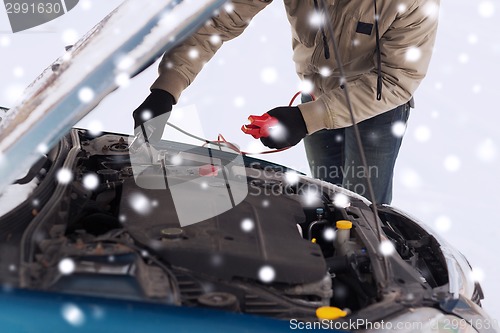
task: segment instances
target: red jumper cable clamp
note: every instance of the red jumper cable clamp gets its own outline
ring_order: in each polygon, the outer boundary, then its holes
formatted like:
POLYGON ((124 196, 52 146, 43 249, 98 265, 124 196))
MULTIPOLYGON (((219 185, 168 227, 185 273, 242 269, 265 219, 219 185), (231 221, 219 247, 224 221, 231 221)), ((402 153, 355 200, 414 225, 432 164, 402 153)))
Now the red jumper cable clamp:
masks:
POLYGON ((259 139, 262 137, 268 137, 270 134, 270 128, 278 124, 278 120, 274 117, 270 116, 267 112, 261 116, 252 115, 248 117, 250 124, 241 126, 241 130, 246 134, 252 135, 255 139, 259 139))

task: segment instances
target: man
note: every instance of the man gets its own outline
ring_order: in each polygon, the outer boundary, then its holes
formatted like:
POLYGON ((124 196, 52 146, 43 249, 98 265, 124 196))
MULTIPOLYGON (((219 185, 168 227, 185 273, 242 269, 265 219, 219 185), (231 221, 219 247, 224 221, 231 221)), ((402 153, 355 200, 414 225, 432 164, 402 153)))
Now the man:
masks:
MULTIPOLYGON (((267 112, 277 119, 285 135, 260 139, 267 147, 278 148, 295 145, 304 138, 307 156, 313 176, 344 186, 362 195, 367 195, 366 175, 371 177, 377 203, 391 203, 393 171, 410 109, 413 104, 412 96, 426 73, 429 64, 436 33, 439 0, 343 0, 284 0, 288 18, 292 28, 294 60, 299 78, 313 82, 315 101, 304 96, 299 107, 279 107, 267 112), (357 146, 345 92, 346 88, 349 93, 355 120, 359 127, 369 169, 363 166, 357 146), (340 60, 334 57, 332 37, 339 46, 340 60), (322 20, 330 21, 334 36, 330 36, 331 29, 322 20), (345 71, 345 77, 340 76, 340 63, 345 71), (402 127, 403 131, 393 131, 402 127)), ((215 53, 222 43, 240 35, 254 16, 273 0, 232 0, 232 9, 223 11, 162 59, 159 68, 159 76, 152 86, 150 95, 134 113, 135 129, 152 117, 159 117, 152 139, 160 139, 170 110, 186 87, 192 82, 203 66, 215 53)))

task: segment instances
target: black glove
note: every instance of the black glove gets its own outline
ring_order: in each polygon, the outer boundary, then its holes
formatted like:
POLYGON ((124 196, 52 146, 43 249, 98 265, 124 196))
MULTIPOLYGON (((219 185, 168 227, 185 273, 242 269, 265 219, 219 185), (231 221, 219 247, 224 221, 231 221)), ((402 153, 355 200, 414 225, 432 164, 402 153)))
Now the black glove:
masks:
POLYGON ((153 89, 150 94, 140 106, 133 112, 134 126, 134 131, 136 135, 144 131, 145 131, 147 137, 150 142, 156 142, 160 141, 174 103, 174 97, 166 91, 159 89, 153 89))
POLYGON ((270 135, 267 137, 262 137, 260 140, 266 147, 279 149, 296 145, 307 135, 307 128, 301 112, 298 107, 278 107, 266 112, 271 116, 278 120, 278 125, 270 129, 270 135))

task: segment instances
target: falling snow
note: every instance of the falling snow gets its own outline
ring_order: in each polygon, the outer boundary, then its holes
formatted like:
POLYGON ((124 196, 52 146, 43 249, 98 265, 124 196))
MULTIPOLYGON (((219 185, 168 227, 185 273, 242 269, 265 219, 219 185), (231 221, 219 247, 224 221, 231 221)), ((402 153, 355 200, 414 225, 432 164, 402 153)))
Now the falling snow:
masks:
POLYGON ((348 196, 342 193, 336 193, 334 196, 333 200, 333 204, 338 208, 346 208, 350 206, 350 200, 348 196))
POLYGON ((48 145, 44 143, 40 143, 37 147, 37 151, 42 154, 47 154, 49 150, 49 149, 48 145))
POLYGON ((414 131, 414 136, 417 141, 423 143, 429 141, 431 137, 431 131, 429 127, 424 125, 419 125, 414 131))
POLYGON ((441 215, 443 216, 438 216, 434 222, 435 227, 438 232, 446 232, 450 230, 452 225, 451 219, 447 216, 441 215))
POLYGON ((388 240, 383 240, 380 244, 379 249, 380 253, 384 256, 388 256, 392 255, 395 251, 395 248, 392 242, 388 240))
POLYGON ((321 67, 319 72, 321 76, 326 77, 330 76, 332 73, 331 69, 327 67, 321 67))
POLYGON ((81 2, 80 0, 80 5, 82 9, 86 11, 86 10, 90 10, 92 7, 92 2, 89 0, 82 0, 81 2))
POLYGON ((234 106, 238 108, 243 108, 241 107, 245 106, 246 102, 244 98, 240 96, 239 96, 235 97, 235 98, 233 102, 234 106))
POLYGON ((67 304, 63 305, 62 310, 62 316, 70 325, 78 327, 78 326, 82 326, 85 322, 85 314, 77 305, 69 303, 71 304, 67 304))
POLYGON ((196 59, 199 58, 200 54, 199 50, 195 48, 191 48, 193 49, 190 49, 188 53, 188 57, 192 59, 196 59))
POLYGON ((328 241, 333 241, 335 238, 336 234, 334 229, 332 228, 326 228, 323 233, 323 238, 328 241))
POLYGON ((311 26, 317 28, 321 27, 324 23, 325 19, 323 14, 321 12, 315 11, 310 15, 309 20, 309 22, 311 26))
POLYGON ((495 143, 490 139, 486 139, 477 146, 476 153, 477 157, 483 162, 489 162, 493 161, 496 157, 497 153, 497 149, 495 143))
POLYGON ((135 212, 142 215, 150 214, 152 212, 153 208, 151 201, 143 194, 141 193, 135 193, 131 195, 130 194, 129 201, 130 205, 135 212))
POLYGON ((7 47, 9 46, 11 42, 10 38, 6 36, 2 36, 0 39, 0 46, 3 47, 7 47))
POLYGON ((465 53, 461 53, 458 58, 459 63, 463 64, 467 64, 469 61, 469 56, 465 53))
POLYGON ((24 76, 24 69, 21 67, 20 66, 16 66, 15 68, 14 66, 13 73, 14 77, 19 78, 20 78, 24 76))
POLYGON ((245 232, 250 232, 254 229, 255 225, 252 219, 246 218, 248 219, 244 219, 241 223, 241 229, 245 232))
POLYGON ((454 155, 450 155, 446 157, 443 163, 446 170, 450 172, 455 172, 459 170, 461 166, 461 163, 460 158, 454 155))
POLYGON ((260 76, 261 80, 266 84, 272 84, 276 82, 278 78, 278 73, 276 69, 272 67, 266 67, 261 71, 260 76))
POLYGON ((478 9, 479 15, 483 17, 484 18, 488 18, 493 17, 493 16, 495 13, 495 6, 493 2, 494 1, 483 1, 479 4, 478 9))
POLYGON ((91 88, 87 87, 84 87, 80 89, 78 93, 78 97, 82 103, 88 103, 92 101, 94 97, 94 92, 91 88))
POLYGON ((115 84, 120 87, 126 87, 129 85, 130 81, 130 76, 126 73, 121 73, 115 76, 115 84))
POLYGON ((471 274, 470 272, 470 277, 471 277, 473 281, 479 282, 483 282, 484 278, 484 272, 482 269, 475 267, 474 269, 473 267, 471 274))
POLYGON ((312 81, 308 80, 302 80, 299 84, 299 90, 303 93, 308 94, 312 93, 314 89, 314 85, 312 81))
POLYGON ((406 131, 406 123, 402 121, 396 121, 392 126, 391 130, 393 135, 398 138, 399 138, 403 137, 406 131))
POLYGON ((403 168, 399 173, 399 181, 401 185, 409 189, 417 189, 421 186, 422 182, 421 178, 418 173, 414 170, 409 168, 403 168))
POLYGON ((73 179, 73 175, 71 170, 63 168, 57 172, 56 178, 57 180, 60 184, 66 184, 70 183, 73 179))
POLYGON ((68 275, 72 274, 75 270, 76 266, 74 261, 73 260, 69 258, 64 258, 66 259, 63 259, 59 262, 58 267, 59 272, 64 275, 68 275))
POLYGON ((270 266, 266 265, 266 266, 261 267, 258 273, 259 280, 260 280, 265 283, 269 283, 273 281, 274 281, 276 273, 275 272, 274 268, 273 268, 270 266))
POLYGON ((410 62, 417 62, 421 57, 422 53, 420 49, 416 47, 412 47, 408 49, 406 53, 406 60, 410 62))
POLYGON ((103 130, 104 127, 101 121, 95 120, 92 121, 87 125, 89 133, 93 136, 97 136, 101 134, 103 130))
POLYGON ((63 32, 61 38, 65 45, 71 45, 75 44, 78 40, 79 39, 79 35, 78 32, 72 29, 68 29, 64 31, 63 32))
POLYGON ((285 173, 285 178, 287 183, 291 185, 294 185, 298 183, 300 179, 300 175, 297 172, 289 171, 285 173))
POLYGON ((97 175, 93 173, 88 173, 90 174, 86 174, 83 178, 83 184, 86 189, 91 190, 95 190, 99 185, 99 179, 97 175))
POLYGON ((214 45, 218 45, 222 43, 222 40, 220 36, 215 34, 210 37, 210 42, 214 45))

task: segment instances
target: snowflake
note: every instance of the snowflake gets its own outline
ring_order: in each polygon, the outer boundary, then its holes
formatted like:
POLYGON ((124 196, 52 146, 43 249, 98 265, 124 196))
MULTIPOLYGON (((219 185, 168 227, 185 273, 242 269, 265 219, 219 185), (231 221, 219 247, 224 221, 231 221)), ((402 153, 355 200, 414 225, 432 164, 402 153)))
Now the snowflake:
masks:
POLYGON ((415 129, 414 134, 415 139, 420 142, 426 142, 430 140, 431 136, 431 131, 428 127, 424 125, 420 125, 415 129))
POLYGON ((125 71, 135 64, 135 60, 134 59, 128 56, 124 56, 119 59, 116 67, 121 71, 125 71))
POLYGON ((23 94, 24 90, 24 86, 19 84, 12 84, 7 87, 4 92, 4 103, 12 105, 17 105, 20 100, 23 94))
POLYGON ((405 13, 407 9, 407 6, 404 4, 399 4, 397 8, 399 13, 405 13))
POLYGON ((270 203, 269 200, 266 199, 265 201, 264 199, 262 203, 263 207, 269 207, 270 203))
POLYGON ((38 152, 42 154, 47 154, 49 150, 49 148, 47 144, 45 143, 40 143, 37 147, 37 152, 38 152))
POLYGON ((9 46, 11 42, 10 38, 6 36, 2 36, 0 39, 0 46, 5 47, 9 46))
POLYGON ((450 230, 451 228, 452 223, 450 218, 447 216, 441 215, 436 218, 434 222, 437 231, 442 232, 446 232, 450 230))
POLYGON ((86 189, 91 190, 95 190, 99 185, 99 179, 97 175, 93 173, 87 173, 83 178, 83 184, 86 189))
POLYGON ((477 84, 473 86, 472 89, 473 93, 476 94, 480 93, 482 89, 481 85, 477 84))
POLYGON ((285 173, 285 178, 287 183, 291 185, 294 185, 298 183, 300 179, 300 177, 298 173, 293 171, 289 171, 285 173))
POLYGON ((320 68, 319 72, 321 76, 326 77, 330 76, 332 73, 331 69, 327 67, 323 67, 321 68, 320 68))
POLYGON ((232 13, 234 10, 234 5, 230 2, 226 3, 224 6, 224 10, 229 13, 232 13))
POLYGON ((473 45, 477 43, 478 42, 478 38, 477 35, 471 33, 471 34, 468 35, 467 39, 469 43, 473 45))
POLYGON ((72 274, 75 270, 76 266, 75 262, 71 259, 69 258, 63 258, 58 264, 58 269, 60 273, 64 275, 68 275, 72 274))
POLYGON ((482 142, 479 145, 476 150, 476 153, 479 159, 484 162, 490 162, 494 160, 496 156, 497 152, 497 150, 493 140, 489 139, 487 139, 482 142))
POLYGON ((336 234, 334 229, 332 228, 326 228, 323 233, 323 238, 328 241, 333 241, 335 238, 336 234))
POLYGON ((287 130, 285 126, 284 126, 280 123, 277 124, 271 127, 269 127, 269 136, 274 139, 277 140, 283 140, 286 138, 287 130))
POLYGON ((171 157, 170 161, 172 164, 177 166, 182 164, 183 160, 181 156, 179 155, 174 155, 176 156, 171 157))
POLYGON ((438 90, 442 90, 443 86, 443 83, 441 82, 436 82, 434 85, 435 89, 438 90))
POLYGON ((87 10, 91 9, 92 5, 92 2, 89 0, 82 0, 80 3, 83 10, 87 10))
POLYGON ((455 172, 459 170, 461 166, 461 162, 459 158, 457 156, 453 155, 450 155, 446 157, 443 163, 446 170, 450 172, 455 172))
POLYGON ((324 23, 325 19, 324 15, 320 12, 316 11, 313 11, 309 18, 309 23, 310 23, 312 27, 318 28, 322 26, 324 23))
POLYGON ((485 18, 489 18, 493 16, 495 12, 495 6, 493 2, 491 1, 483 1, 479 4, 478 11, 480 15, 481 16, 485 18))
POLYGON ((404 135, 406 131, 406 123, 402 121, 396 121, 392 126, 391 130, 393 135, 398 138, 402 138, 404 135))
POLYGON ((253 230, 255 225, 252 219, 248 218, 246 219, 244 219, 241 223, 241 229, 245 232, 249 232, 253 230))
POLYGON ((119 222, 123 223, 126 222, 127 219, 125 215, 121 214, 119 217, 119 222))
POLYGON ((140 116, 141 120, 145 121, 145 122, 149 120, 153 117, 153 114, 151 110, 146 109, 141 111, 140 116))
POLYGON ((92 101, 95 95, 93 90, 91 88, 87 87, 84 87, 80 89, 78 93, 78 97, 82 103, 88 103, 92 101))
POLYGON ((10 264, 8 268, 10 272, 15 272, 17 269, 16 265, 14 264, 10 264))
POLYGON ((421 51, 418 47, 411 47, 407 50, 406 55, 406 60, 410 62, 414 62, 418 61, 421 57, 422 54, 421 51))
POLYGON ((103 123, 97 120, 92 120, 88 125, 88 129, 89 133, 93 136, 97 136, 101 134, 103 130, 103 123))
POLYGON ((333 200, 333 204, 338 208, 346 208, 350 206, 350 200, 348 196, 342 193, 336 193, 334 196, 333 200))
POLYGON ((484 279, 484 272, 482 269, 478 268, 473 268, 471 272, 470 271, 470 276, 473 281, 478 282, 482 282, 484 279))
POLYGON ((57 181, 61 184, 67 184, 71 182, 73 178, 73 175, 71 170, 65 168, 61 168, 57 173, 56 177, 57 181))
POLYGON ((188 54, 189 58, 194 59, 195 59, 199 58, 200 54, 199 50, 195 48, 193 48, 189 50, 188 54))
POLYGON ((459 63, 464 64, 468 63, 469 61, 469 56, 467 54, 463 53, 461 53, 458 58, 459 63))
POLYGON ((420 187, 422 182, 420 177, 418 173, 414 170, 409 168, 405 168, 400 171, 400 176, 399 176, 401 184, 405 187, 411 189, 416 189, 420 187))
POLYGON ((63 42, 67 45, 72 45, 77 41, 78 41, 79 36, 77 31, 73 29, 68 29, 64 31, 63 32, 61 37, 63 42))
POLYGON ((240 108, 244 106, 246 102, 244 98, 240 96, 238 96, 234 99, 233 103, 235 107, 240 108))
POLYGON ((62 315, 63 317, 70 325, 75 326, 81 326, 84 324, 85 320, 85 315, 84 313, 77 305, 69 303, 62 306, 62 315))
POLYGON ((260 74, 261 80, 266 84, 272 84, 276 82, 278 78, 278 73, 276 69, 272 67, 267 67, 263 69, 260 74))
POLYGON ((202 182, 200 185, 201 188, 204 189, 208 189, 208 183, 206 182, 202 182))
POLYGON ((302 80, 299 84, 299 90, 303 93, 308 94, 312 93, 314 89, 314 85, 312 81, 310 80, 304 79, 306 80, 302 80))
POLYGON ((379 248, 380 251, 383 256, 388 256, 392 255, 395 251, 395 250, 394 246, 392 242, 388 240, 383 240, 380 245, 379 248))
POLYGON ((130 81, 130 76, 126 73, 121 73, 115 76, 115 84, 120 87, 126 87, 129 85, 130 81))
POLYGON ((22 78, 20 77, 24 76, 24 69, 22 67, 18 66, 17 66, 13 69, 13 73, 14 77, 18 78, 22 78))
POLYGON ((153 208, 151 202, 144 194, 140 193, 135 193, 130 196, 129 201, 131 207, 138 213, 144 215, 151 213, 151 212, 153 208))
POLYGON ((424 6, 423 8, 426 16, 429 18, 435 19, 438 17, 439 13, 439 6, 436 2, 430 1, 428 1, 424 6))
POLYGON ((274 268, 268 265, 261 267, 258 273, 258 276, 261 281, 265 283, 269 283, 273 281, 275 278, 276 273, 275 272, 274 268))
POLYGON ((209 40, 210 40, 210 41, 213 45, 217 45, 221 44, 222 40, 220 36, 215 34, 211 36, 209 40))

